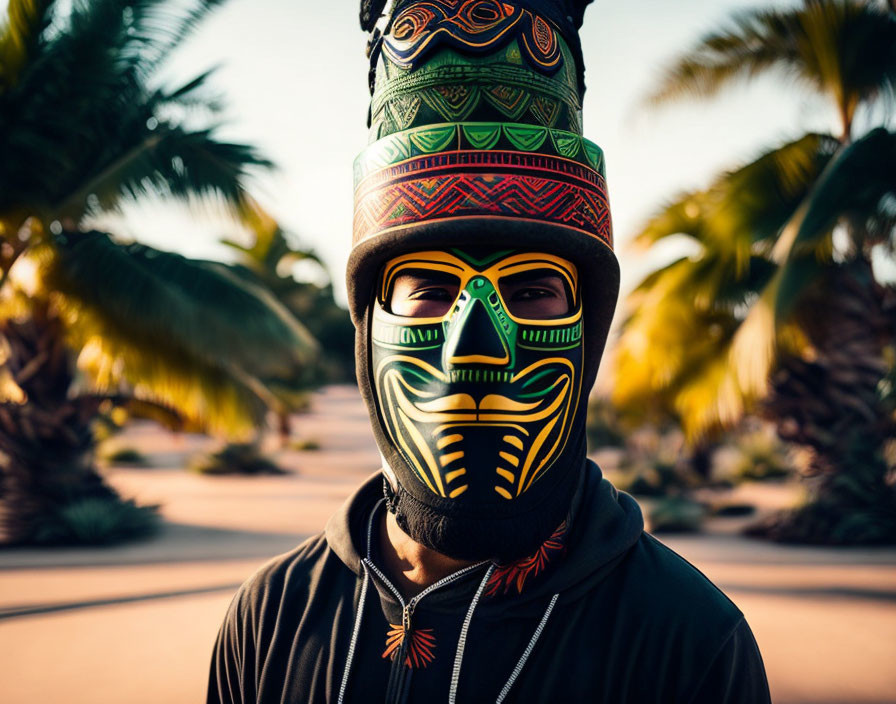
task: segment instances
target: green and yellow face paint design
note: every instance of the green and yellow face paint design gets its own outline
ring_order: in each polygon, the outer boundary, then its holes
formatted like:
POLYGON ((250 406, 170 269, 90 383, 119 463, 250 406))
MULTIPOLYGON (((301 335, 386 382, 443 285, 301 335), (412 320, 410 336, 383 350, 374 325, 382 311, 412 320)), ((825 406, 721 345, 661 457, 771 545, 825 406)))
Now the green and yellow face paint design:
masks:
POLYGON ((495 252, 483 257, 459 250, 410 253, 390 260, 383 269, 372 317, 371 340, 372 370, 378 408, 393 444, 414 471, 420 482, 436 496, 481 505, 514 501, 548 472, 566 445, 580 395, 583 358, 582 313, 576 266, 561 257, 535 252, 495 252), (389 308, 397 285, 404 275, 446 283, 437 293, 443 298, 439 313, 425 317, 396 314, 389 308), (525 317, 538 308, 524 301, 505 300, 517 281, 540 278, 559 282, 568 297, 562 313, 544 317, 525 317))

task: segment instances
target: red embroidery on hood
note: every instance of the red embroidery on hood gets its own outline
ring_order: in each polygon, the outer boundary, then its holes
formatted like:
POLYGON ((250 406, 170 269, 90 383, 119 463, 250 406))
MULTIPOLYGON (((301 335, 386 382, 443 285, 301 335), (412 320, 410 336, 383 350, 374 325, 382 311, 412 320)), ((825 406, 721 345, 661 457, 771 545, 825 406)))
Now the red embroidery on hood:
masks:
MULTIPOLYGON (((411 630, 411 639, 406 654, 405 665, 410 668, 424 668, 434 660, 434 650, 436 646, 436 642, 432 629, 411 630)), ((390 624, 391 628, 387 634, 386 649, 382 655, 383 658, 394 659, 405 638, 405 630, 401 624, 390 624)))
POLYGON ((500 592, 505 594, 515 586, 517 593, 521 593, 527 579, 531 576, 537 576, 546 568, 549 562, 565 548, 565 536, 567 529, 567 524, 565 520, 533 555, 503 566, 498 566, 487 583, 485 596, 493 596, 500 592))

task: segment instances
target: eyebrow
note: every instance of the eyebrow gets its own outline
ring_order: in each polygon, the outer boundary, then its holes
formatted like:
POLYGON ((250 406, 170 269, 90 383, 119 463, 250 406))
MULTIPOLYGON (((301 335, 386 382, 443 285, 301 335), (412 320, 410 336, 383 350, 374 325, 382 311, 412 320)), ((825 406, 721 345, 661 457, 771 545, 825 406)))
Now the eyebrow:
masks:
POLYGON ((560 272, 550 269, 535 269, 527 271, 521 272, 500 278, 502 282, 511 284, 528 283, 539 281, 546 279, 556 279, 560 280, 564 287, 567 288, 565 278, 560 272))
POLYGON ((410 268, 403 269, 395 273, 392 278, 392 287, 394 287, 396 281, 401 278, 414 278, 412 279, 431 281, 437 283, 459 284, 459 276, 441 271, 424 269, 410 268))

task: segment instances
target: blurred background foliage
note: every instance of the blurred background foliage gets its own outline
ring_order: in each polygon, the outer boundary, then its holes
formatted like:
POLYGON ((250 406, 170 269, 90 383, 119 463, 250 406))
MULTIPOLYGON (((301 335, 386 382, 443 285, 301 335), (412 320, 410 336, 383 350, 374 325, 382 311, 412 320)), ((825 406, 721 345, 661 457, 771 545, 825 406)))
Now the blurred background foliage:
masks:
POLYGON ((682 428, 688 451, 696 459, 751 412, 773 422, 781 439, 804 448, 811 491, 805 506, 770 518, 751 532, 781 540, 827 543, 896 542, 896 488, 886 449, 894 434, 891 378, 894 358, 894 288, 875 274, 875 261, 893 260, 896 249, 896 134, 891 130, 896 82, 896 10, 889 3, 855 0, 806 0, 796 7, 744 10, 673 61, 646 101, 656 107, 675 101, 716 98, 730 85, 770 73, 794 87, 823 97, 834 106, 840 123, 832 134, 807 134, 772 147, 746 163, 719 175, 706 189, 678 194, 644 224, 633 244, 648 249, 670 238, 686 239, 692 252, 649 274, 627 298, 615 359, 613 402, 622 414, 642 423, 673 424, 682 428))
POLYGON ((166 85, 158 78, 170 55, 220 2, 213 0, 11 0, 0 26, 0 289, 0 537, 6 543, 100 541, 145 534, 151 528, 150 510, 119 499, 94 466, 97 421, 118 409, 153 418, 173 428, 209 432, 254 443, 270 412, 282 418, 305 403, 307 390, 324 378, 347 378, 352 372, 339 355, 319 362, 320 345, 303 321, 308 321, 325 343, 346 338, 347 313, 335 306, 330 287, 304 284, 266 269, 297 253, 247 192, 251 173, 273 165, 251 145, 226 142, 216 137, 224 101, 210 88, 211 70, 180 85, 166 85), (127 202, 147 198, 183 202, 199 210, 222 212, 243 225, 255 242, 244 250, 241 265, 191 259, 98 231, 90 224, 127 202))

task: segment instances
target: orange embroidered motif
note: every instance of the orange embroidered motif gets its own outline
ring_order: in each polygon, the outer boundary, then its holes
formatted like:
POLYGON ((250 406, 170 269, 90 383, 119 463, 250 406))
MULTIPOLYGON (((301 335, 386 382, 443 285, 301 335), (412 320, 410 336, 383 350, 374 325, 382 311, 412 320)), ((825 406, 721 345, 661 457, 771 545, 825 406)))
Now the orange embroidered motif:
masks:
POLYGON ((486 586, 485 596, 493 596, 500 592, 505 594, 514 587, 520 594, 526 581, 531 576, 536 576, 542 572, 554 556, 563 550, 565 546, 564 540, 567 529, 565 520, 533 555, 503 566, 497 567, 486 586))
MULTIPOLYGON (((411 631, 411 639, 406 652, 405 665, 410 668, 424 668, 434 660, 434 652, 436 641, 432 629, 420 629, 411 631)), ((405 638, 405 631, 402 625, 390 624, 391 628, 387 634, 386 649, 382 655, 383 658, 394 659, 405 638)))

